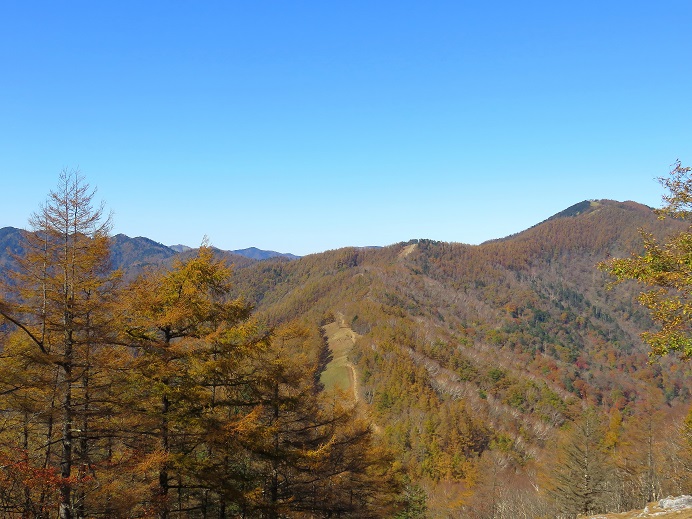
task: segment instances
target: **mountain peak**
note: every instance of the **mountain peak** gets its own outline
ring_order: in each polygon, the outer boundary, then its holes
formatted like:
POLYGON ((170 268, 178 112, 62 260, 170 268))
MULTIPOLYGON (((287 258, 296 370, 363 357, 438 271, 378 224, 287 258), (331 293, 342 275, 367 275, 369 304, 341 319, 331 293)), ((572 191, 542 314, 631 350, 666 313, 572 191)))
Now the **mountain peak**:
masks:
POLYGON ((561 211, 547 219, 550 220, 566 217, 572 217, 577 216, 591 210, 596 207, 601 203, 594 200, 586 200, 573 205, 562 211, 561 211))
POLYGON ((574 217, 598 210, 604 207, 614 207, 622 209, 638 210, 647 212, 651 211, 651 208, 645 205, 636 202, 630 201, 619 202, 614 200, 605 199, 597 200, 594 199, 590 200, 586 200, 573 205, 564 210, 557 213, 546 220, 549 221, 560 218, 574 217))

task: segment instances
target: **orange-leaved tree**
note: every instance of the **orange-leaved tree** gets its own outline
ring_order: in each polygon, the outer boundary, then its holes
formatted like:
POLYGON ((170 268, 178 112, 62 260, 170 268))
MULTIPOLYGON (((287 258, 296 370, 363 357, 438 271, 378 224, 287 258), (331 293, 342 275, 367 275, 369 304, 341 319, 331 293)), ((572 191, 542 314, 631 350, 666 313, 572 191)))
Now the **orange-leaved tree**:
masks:
MULTIPOLYGON (((58 188, 50 193, 46 203, 29 219, 33 233, 24 233, 23 252, 15 257, 17 268, 10 273, 0 301, 0 316, 15 332, 14 344, 4 351, 0 368, 6 373, 13 373, 14 381, 5 394, 7 411, 22 415, 22 445, 41 456, 28 460, 40 474, 57 473, 54 485, 57 489, 59 519, 70 519, 79 513, 83 515, 84 488, 99 457, 90 449, 97 434, 93 429, 101 414, 95 399, 108 385, 104 379, 108 371, 98 364, 111 358, 100 353, 111 344, 114 337, 112 310, 117 293, 118 275, 110 270, 108 235, 111 220, 103 214, 103 208, 92 206, 94 193, 78 171, 61 172, 58 188), (14 371, 17 366, 24 366, 23 372, 14 371), (36 391, 26 393, 32 386, 36 391)), ((48 509, 55 500, 45 487, 37 492, 26 486, 23 497, 24 513, 48 509)))
MULTIPOLYGON (((242 384, 245 376, 243 360, 251 348, 266 342, 266 335, 257 331, 250 321, 251 306, 230 296, 230 268, 221 260, 217 260, 211 247, 203 245, 196 255, 184 261, 177 261, 172 270, 145 273, 132 283, 125 298, 125 338, 138 353, 128 377, 129 397, 136 412, 130 429, 144 451, 157 460, 157 487, 153 499, 159 518, 164 519, 173 511, 196 509, 207 515, 213 488, 205 474, 206 469, 219 471, 218 454, 223 458, 229 453, 217 453, 209 440, 218 432, 212 425, 227 429, 246 412, 237 402, 233 395, 242 384), (238 413, 229 412, 229 407, 238 408, 238 413)), ((225 496, 216 496, 216 506, 224 507, 225 496)))
MULTIPOLYGON (((634 254, 628 258, 615 258, 599 264, 599 268, 613 275, 617 281, 634 280, 648 287, 639 297, 640 303, 650 310, 652 318, 657 326, 657 330, 645 332, 642 337, 650 346, 652 355, 658 356, 676 352, 685 360, 692 357, 692 226, 685 231, 674 234, 662 242, 650 233, 642 231, 644 242, 644 253, 634 254)), ((658 212, 660 218, 674 218, 692 221, 692 168, 683 166, 677 160, 669 176, 658 179, 668 192, 663 198, 665 205, 658 212)))

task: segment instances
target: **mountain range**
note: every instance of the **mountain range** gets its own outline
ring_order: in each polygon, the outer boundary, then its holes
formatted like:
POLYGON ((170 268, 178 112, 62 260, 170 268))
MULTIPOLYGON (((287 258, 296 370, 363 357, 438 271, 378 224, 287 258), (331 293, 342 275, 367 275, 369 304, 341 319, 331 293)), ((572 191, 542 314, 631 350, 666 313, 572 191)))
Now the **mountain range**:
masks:
MULTIPOLYGON (((132 238, 123 234, 117 234, 111 238, 112 243, 111 252, 111 261, 114 268, 135 269, 158 264, 167 264, 172 257, 193 253, 196 249, 183 245, 177 245, 167 246, 146 237, 136 237, 132 238)), ((252 247, 244 249, 225 251, 217 249, 218 253, 224 255, 233 262, 246 263, 242 258, 260 261, 273 258, 280 258, 290 260, 299 259, 299 256, 288 253, 281 253, 252 247)), ((12 227, 0 228, 0 265, 8 265, 12 254, 21 253, 21 235, 23 230, 12 227)))
MULTIPOLYGON (((689 227, 683 221, 659 219, 651 208, 634 202, 593 200, 581 202, 522 232, 478 245, 416 239, 380 248, 345 248, 301 257, 254 249, 215 252, 232 264, 235 295, 254 303, 257 318, 271 326, 297 320, 325 328, 326 341, 332 329, 347 331, 354 341, 344 354, 351 373, 349 388, 365 406, 377 431, 394 450, 412 480, 426 486, 430 507, 449 508, 449 481, 469 482, 482 465, 468 461, 492 451, 498 454, 502 471, 523 475, 534 484, 539 476, 536 468, 550 465, 560 431, 590 405, 621 426, 611 426, 611 433, 623 435, 642 417, 653 417, 661 423, 672 420, 692 401, 691 367, 674 358, 652 359, 639 335, 653 324, 636 300, 640 288, 628 283, 610 287, 611 279, 595 266, 609 257, 621 257, 643 250, 642 229, 659 238, 689 227)), ((174 258, 189 258, 196 250, 180 245, 169 247, 146 238, 112 237, 112 264, 132 275, 149 266, 169 266, 174 258)), ((0 228, 0 267, 12 268, 9 253, 21 252, 21 230, 0 228)))

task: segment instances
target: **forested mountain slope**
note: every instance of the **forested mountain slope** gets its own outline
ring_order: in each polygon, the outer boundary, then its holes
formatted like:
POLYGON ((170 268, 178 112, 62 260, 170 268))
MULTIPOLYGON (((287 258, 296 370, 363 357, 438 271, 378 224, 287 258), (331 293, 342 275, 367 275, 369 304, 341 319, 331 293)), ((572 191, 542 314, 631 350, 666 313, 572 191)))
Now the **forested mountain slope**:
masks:
MULTIPOLYGON (((639 288, 626 284, 609 289, 610 279, 595 266, 608 257, 626 256, 643 248, 639 228, 660 237, 687 227, 683 222, 658 219, 652 209, 634 202, 584 201, 521 233, 475 246, 419 239, 380 248, 345 248, 295 259, 275 258, 259 261, 221 251, 214 252, 233 264, 233 294, 255 305, 257 318, 273 327, 297 320, 318 327, 338 320, 340 326, 352 329, 358 337, 347 359, 357 372, 359 399, 379 436, 396 451, 397 465, 407 476, 411 502, 426 501, 430 517, 482 517, 551 516, 561 497, 558 483, 575 441, 595 441, 605 456, 591 479, 601 478, 607 488, 607 510, 638 508, 665 492, 690 493, 690 468, 675 461, 680 445, 679 426, 691 400, 690 366, 673 357, 652 360, 638 335, 653 325, 635 299, 639 288), (599 425, 596 438, 579 428, 595 413, 599 425)), ((112 239, 111 262, 131 277, 146 267, 169 267, 176 258, 194 257, 195 251, 178 252, 146 239, 118 236, 112 239)), ((0 248, 14 250, 18 230, 1 229, 0 248)))
MULTIPOLYGON (((390 444, 395 445, 413 480, 426 482, 432 506, 450 507, 448 482, 461 482, 457 490, 477 484, 479 465, 475 460, 484 453, 501 453, 501 469, 531 475, 532 482, 554 456, 557 433, 579 418, 586 405, 596 407, 614 442, 621 441, 633 448, 632 430, 645 418, 650 421, 649 435, 673 421, 690 400, 690 366, 672 358, 651 360, 639 334, 652 324, 636 301, 637 288, 627 284, 608 290, 609 278, 595 268, 598 262, 612 256, 623 256, 642 248, 640 227, 659 236, 686 227, 681 221, 659 220, 650 208, 636 203, 601 200, 581 203, 519 234, 477 246, 420 240, 378 249, 349 248, 312 255, 295 262, 265 262, 235 269, 236 291, 255 303, 259 311, 271 324, 299 318, 325 323, 341 313, 360 338, 350 359, 357 368, 363 398, 390 444)), ((458 507, 469 507, 468 501, 458 496, 458 507)), ((651 495, 631 499, 634 506, 651 495)))

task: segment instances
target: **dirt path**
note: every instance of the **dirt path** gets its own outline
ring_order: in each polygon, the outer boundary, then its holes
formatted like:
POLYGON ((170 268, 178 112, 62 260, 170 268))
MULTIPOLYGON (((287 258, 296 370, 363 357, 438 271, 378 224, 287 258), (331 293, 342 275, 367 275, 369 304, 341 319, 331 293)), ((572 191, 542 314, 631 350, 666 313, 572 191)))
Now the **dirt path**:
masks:
POLYGON ((349 377, 350 377, 353 396, 356 403, 360 402, 360 394, 358 382, 357 377, 357 373, 352 363, 348 362, 347 361, 346 366, 349 370, 349 377))
POLYGON ((336 321, 325 325, 324 329, 327 336, 328 344, 332 355, 332 359, 322 375, 321 380, 327 390, 338 386, 343 390, 351 392, 355 401, 358 402, 359 398, 359 387, 356 369, 348 359, 348 355, 359 336, 346 323, 343 315, 339 314, 336 321))
MULTIPOLYGON (((338 314, 335 322, 325 325, 324 329, 327 336, 329 347, 333 357, 322 375, 321 379, 327 390, 337 386, 353 395, 354 403, 358 403, 360 399, 360 388, 357 371, 354 366, 348 359, 348 355, 360 336, 348 326, 342 314, 338 314)), ((381 427, 371 422, 372 429, 377 435, 382 433, 381 427)))
POLYGON ((416 248, 416 244, 412 244, 405 247, 399 252, 398 257, 400 259, 404 258, 411 254, 415 249, 416 248))

